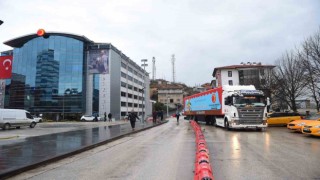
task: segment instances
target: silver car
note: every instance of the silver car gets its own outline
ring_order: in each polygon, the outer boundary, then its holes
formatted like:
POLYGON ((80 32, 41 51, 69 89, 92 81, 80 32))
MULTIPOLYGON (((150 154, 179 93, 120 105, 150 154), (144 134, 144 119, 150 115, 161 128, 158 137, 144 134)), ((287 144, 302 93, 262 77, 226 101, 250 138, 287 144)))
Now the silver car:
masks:
MULTIPOLYGON (((84 115, 79 119, 82 121, 94 121, 95 117, 94 115, 84 115)), ((99 122, 101 119, 98 115, 98 118, 97 116, 99 122)))

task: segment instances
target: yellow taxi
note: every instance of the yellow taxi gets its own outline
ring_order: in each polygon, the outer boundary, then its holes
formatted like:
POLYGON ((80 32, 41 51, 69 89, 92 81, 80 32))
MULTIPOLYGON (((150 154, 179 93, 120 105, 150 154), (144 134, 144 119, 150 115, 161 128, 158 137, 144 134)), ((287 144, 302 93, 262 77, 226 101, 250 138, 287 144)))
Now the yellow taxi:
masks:
POLYGON ((302 128, 302 133, 307 134, 309 134, 315 136, 320 136, 320 121, 312 121, 314 122, 309 122, 305 124, 302 128))
POLYGON ((315 114, 313 115, 312 115, 300 120, 296 120, 291 122, 287 124, 287 128, 290 130, 301 132, 302 132, 302 126, 303 126, 308 123, 311 122, 313 122, 320 121, 320 114, 315 114))
POLYGON ((300 114, 295 112, 275 112, 268 115, 267 120, 268 125, 287 125, 289 122, 302 119, 300 114))

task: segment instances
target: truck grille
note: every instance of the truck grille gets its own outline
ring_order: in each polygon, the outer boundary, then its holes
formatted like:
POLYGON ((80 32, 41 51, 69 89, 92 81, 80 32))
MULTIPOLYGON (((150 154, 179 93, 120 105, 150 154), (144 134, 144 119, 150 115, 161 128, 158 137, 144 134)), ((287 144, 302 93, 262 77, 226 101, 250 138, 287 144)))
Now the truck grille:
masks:
POLYGON ((238 109, 239 119, 239 123, 242 124, 262 124, 263 122, 263 117, 264 107, 239 107, 238 109))

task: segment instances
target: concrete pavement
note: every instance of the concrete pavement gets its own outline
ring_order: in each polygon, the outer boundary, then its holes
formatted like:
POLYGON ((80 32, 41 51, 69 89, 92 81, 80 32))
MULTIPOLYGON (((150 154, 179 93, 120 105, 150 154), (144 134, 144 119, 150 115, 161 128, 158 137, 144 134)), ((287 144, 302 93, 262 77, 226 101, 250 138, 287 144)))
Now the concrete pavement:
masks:
MULTIPOLYGON (((129 123, 125 123, 109 125, 104 125, 100 126, 95 124, 90 127, 79 127, 69 131, 60 131, 53 133, 44 134, 37 136, 33 136, 21 137, 7 136, 7 138, 19 138, 13 143, 4 143, 0 144, 0 178, 6 178, 16 174, 33 168, 41 165, 73 155, 109 142, 123 137, 130 134, 138 132, 163 124, 168 121, 162 122, 158 124, 154 124, 149 121, 143 124, 137 121, 136 126, 136 130, 132 131, 129 123)), ((59 128, 59 126, 63 128, 64 124, 56 124, 59 128)), ((1 141, 6 141, 5 137, 3 134, 1 141)), ((35 128, 30 130, 36 130, 35 128)), ((66 129, 70 129, 70 127, 66 129)))

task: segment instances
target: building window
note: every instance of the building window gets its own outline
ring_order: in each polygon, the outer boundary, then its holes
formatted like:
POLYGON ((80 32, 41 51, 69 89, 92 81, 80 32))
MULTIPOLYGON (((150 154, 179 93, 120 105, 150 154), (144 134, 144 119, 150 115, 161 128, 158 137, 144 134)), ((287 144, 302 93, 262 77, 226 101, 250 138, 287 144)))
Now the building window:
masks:
POLYGON ((128 93, 128 98, 132 98, 132 94, 128 93))
POLYGON ((134 95, 134 99, 138 99, 138 96, 136 95, 134 95))
POLYGON ((232 71, 228 71, 228 77, 232 77, 232 71))
POLYGON ((121 73, 121 77, 126 78, 126 74, 122 72, 121 73))
POLYGON ((122 67, 126 69, 127 66, 126 65, 124 62, 121 62, 121 67, 122 67))
POLYGON ((121 92, 121 96, 124 97, 126 97, 126 93, 125 92, 121 92))
POLYGON ((133 103, 128 103, 128 107, 132 107, 133 105, 133 103))
POLYGON ((233 81, 231 80, 229 80, 229 85, 233 85, 233 81))
POLYGON ((129 72, 133 72, 133 69, 129 66, 128 65, 128 70, 129 72))
POLYGON ((127 114, 127 112, 121 112, 121 116, 126 116, 127 114))
POLYGON ((121 81, 121 86, 126 88, 126 83, 122 82, 121 81))
POLYGON ((138 104, 136 103, 134 103, 134 107, 138 107, 138 104))
POLYGON ((128 84, 128 89, 131 89, 132 91, 133 87, 133 86, 128 84))
POLYGON ((124 107, 126 107, 126 102, 121 102, 121 106, 124 107))

